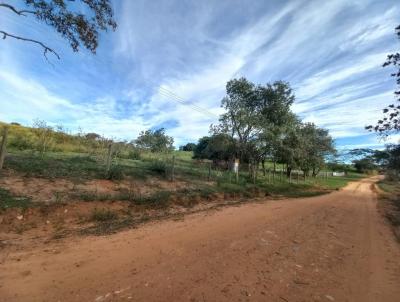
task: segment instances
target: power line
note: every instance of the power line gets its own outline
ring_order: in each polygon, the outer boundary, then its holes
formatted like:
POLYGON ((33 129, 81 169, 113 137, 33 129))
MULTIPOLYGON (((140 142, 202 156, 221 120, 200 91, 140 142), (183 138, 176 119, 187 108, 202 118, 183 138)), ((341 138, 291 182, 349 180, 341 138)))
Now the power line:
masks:
POLYGON ((165 88, 160 86, 159 89, 159 94, 163 96, 176 102, 192 108, 194 110, 205 115, 209 116, 213 118, 219 117, 219 116, 213 113, 208 110, 193 103, 184 99, 173 92, 165 88))

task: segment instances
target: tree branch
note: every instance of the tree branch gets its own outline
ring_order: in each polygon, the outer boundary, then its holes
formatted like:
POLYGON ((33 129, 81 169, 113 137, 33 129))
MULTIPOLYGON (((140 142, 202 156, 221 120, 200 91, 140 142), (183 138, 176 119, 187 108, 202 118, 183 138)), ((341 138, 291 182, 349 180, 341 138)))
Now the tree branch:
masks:
POLYGON ((21 16, 26 16, 27 13, 32 14, 36 14, 36 12, 35 11, 25 10, 18 10, 13 6, 9 4, 4 3, 0 3, 0 7, 4 7, 9 9, 15 13, 21 16))
POLYGON ((60 58, 60 57, 58 53, 43 43, 39 41, 33 39, 25 38, 11 34, 8 33, 4 31, 0 30, 0 35, 1 33, 3 35, 3 39, 5 39, 8 37, 14 38, 15 39, 33 43, 40 45, 43 49, 44 50, 43 55, 45 56, 46 60, 48 60, 47 55, 48 52, 50 52, 54 54, 59 60, 60 58))

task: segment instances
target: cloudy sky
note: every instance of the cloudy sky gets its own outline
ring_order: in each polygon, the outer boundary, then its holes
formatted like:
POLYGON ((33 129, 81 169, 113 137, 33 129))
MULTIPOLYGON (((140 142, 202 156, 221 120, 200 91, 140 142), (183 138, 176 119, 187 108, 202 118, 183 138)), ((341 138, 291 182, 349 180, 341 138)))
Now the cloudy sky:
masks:
POLYGON ((3 8, 0 12, 0 30, 41 40, 59 52, 63 58, 59 61, 49 54, 50 65, 42 55, 42 50, 34 45, 10 39, 0 40, 0 120, 32 125, 34 119, 42 119, 53 125, 62 124, 72 131, 94 132, 120 139, 134 139, 143 129, 164 127, 175 138, 176 146, 208 134, 210 123, 215 123, 221 111, 220 104, 228 79, 244 76, 254 82, 263 84, 277 80, 289 81, 297 94, 293 110, 305 120, 329 129, 338 147, 345 148, 366 146, 379 147, 384 143, 365 131, 363 126, 376 122, 382 108, 393 102, 394 79, 390 77, 391 69, 381 67, 388 53, 399 50, 399 41, 395 38, 394 29, 400 22, 400 6, 397 0, 337 0, 327 1, 293 0, 289 1, 239 0, 176 1, 114 0, 114 6, 118 27, 117 32, 102 34, 96 56, 84 51, 73 53, 66 42, 51 29, 29 18, 19 17, 3 8))

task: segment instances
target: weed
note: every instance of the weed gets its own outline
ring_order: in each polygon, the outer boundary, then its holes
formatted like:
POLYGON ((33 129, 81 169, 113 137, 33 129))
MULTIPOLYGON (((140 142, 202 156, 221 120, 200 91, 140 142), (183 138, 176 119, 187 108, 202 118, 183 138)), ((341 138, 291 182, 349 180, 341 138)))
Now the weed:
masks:
POLYGON ((113 165, 107 173, 106 178, 106 179, 111 180, 122 180, 124 177, 124 175, 122 167, 118 165, 113 165))
POLYGON ((32 206, 31 198, 18 196, 13 196, 8 190, 1 188, 0 189, 0 210, 4 210, 10 208, 19 208, 26 209, 32 206))
POLYGON ((149 196, 142 196, 142 195, 134 197, 133 201, 135 204, 149 206, 162 208, 168 206, 170 198, 172 194, 170 191, 158 191, 149 196))
POLYGON ((118 217, 117 213, 107 209, 94 209, 91 214, 90 216, 90 220, 92 221, 99 222, 105 222, 114 220, 118 218, 118 217))
POLYGON ((166 176, 167 170, 167 165, 165 162, 158 160, 150 160, 148 164, 148 169, 149 171, 159 175, 163 175, 166 176))
POLYGON ((139 150, 135 149, 128 151, 128 158, 134 160, 140 160, 141 158, 141 154, 139 150))

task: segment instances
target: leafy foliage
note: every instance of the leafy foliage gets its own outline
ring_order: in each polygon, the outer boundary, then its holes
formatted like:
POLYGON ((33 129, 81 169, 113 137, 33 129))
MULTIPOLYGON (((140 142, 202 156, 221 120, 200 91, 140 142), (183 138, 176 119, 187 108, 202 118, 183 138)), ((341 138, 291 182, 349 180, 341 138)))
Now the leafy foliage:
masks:
POLYGON ((233 159, 235 155, 235 142, 233 138, 228 135, 222 133, 218 133, 208 137, 204 137, 200 139, 194 150, 194 158, 199 159, 204 159, 219 160, 228 161, 233 159))
POLYGON ((29 198, 25 197, 16 196, 12 195, 9 191, 2 188, 0 188, 0 210, 4 210, 10 208, 20 208, 25 209, 31 206, 32 206, 31 200, 29 198))
MULTIPOLYGON (((365 128, 370 131, 374 131, 382 135, 388 135, 390 132, 395 131, 397 132, 400 131, 400 105, 391 104, 383 110, 384 115, 382 119, 378 120, 376 126, 370 125, 365 128)), ((396 97, 397 101, 400 101, 400 53, 389 54, 386 61, 383 65, 383 67, 389 66, 393 66, 396 70, 390 75, 396 78, 396 82, 398 86, 397 90, 394 93, 396 97)), ((395 29, 398 37, 400 40, 400 25, 395 29)))
POLYGON ((318 172, 324 163, 326 156, 334 152, 333 140, 327 131, 309 123, 302 123, 298 117, 290 110, 295 97, 289 83, 280 81, 264 85, 256 85, 243 78, 230 80, 226 87, 227 95, 222 101, 222 106, 227 112, 221 115, 219 126, 214 124, 211 128, 214 136, 201 138, 194 152, 196 158, 221 159, 225 160, 237 157, 243 162, 250 163, 254 172, 260 161, 264 165, 265 161, 270 160, 286 164, 288 175, 293 168, 302 169, 306 175, 312 170, 314 177, 318 172))
POLYGON ((174 139, 166 134, 164 127, 156 130, 150 130, 142 131, 139 136, 135 141, 137 147, 149 150, 152 152, 166 152, 171 151, 174 149, 173 145, 174 139))
POLYGON ((195 147, 196 149, 196 144, 194 143, 187 143, 186 145, 180 146, 179 150, 182 151, 194 151, 195 147))
MULTIPOLYGON (((23 9, 15 7, 12 2, 8 3, 1 3, 0 8, 5 8, 21 16, 31 15, 41 22, 54 28, 62 37, 68 41, 73 51, 77 52, 83 46, 94 54, 98 46, 99 35, 99 31, 115 30, 117 25, 113 17, 113 11, 109 0, 82 0, 78 1, 58 0, 24 0, 25 6, 23 9), (78 9, 76 1, 83 4, 82 9, 78 9), (79 12, 83 10, 87 12, 86 14, 79 12)), ((59 58, 59 55, 52 49, 39 41, 23 37, 16 36, 3 31, 0 31, 4 38, 9 37, 37 44, 44 48, 44 56, 50 51, 59 58)))

